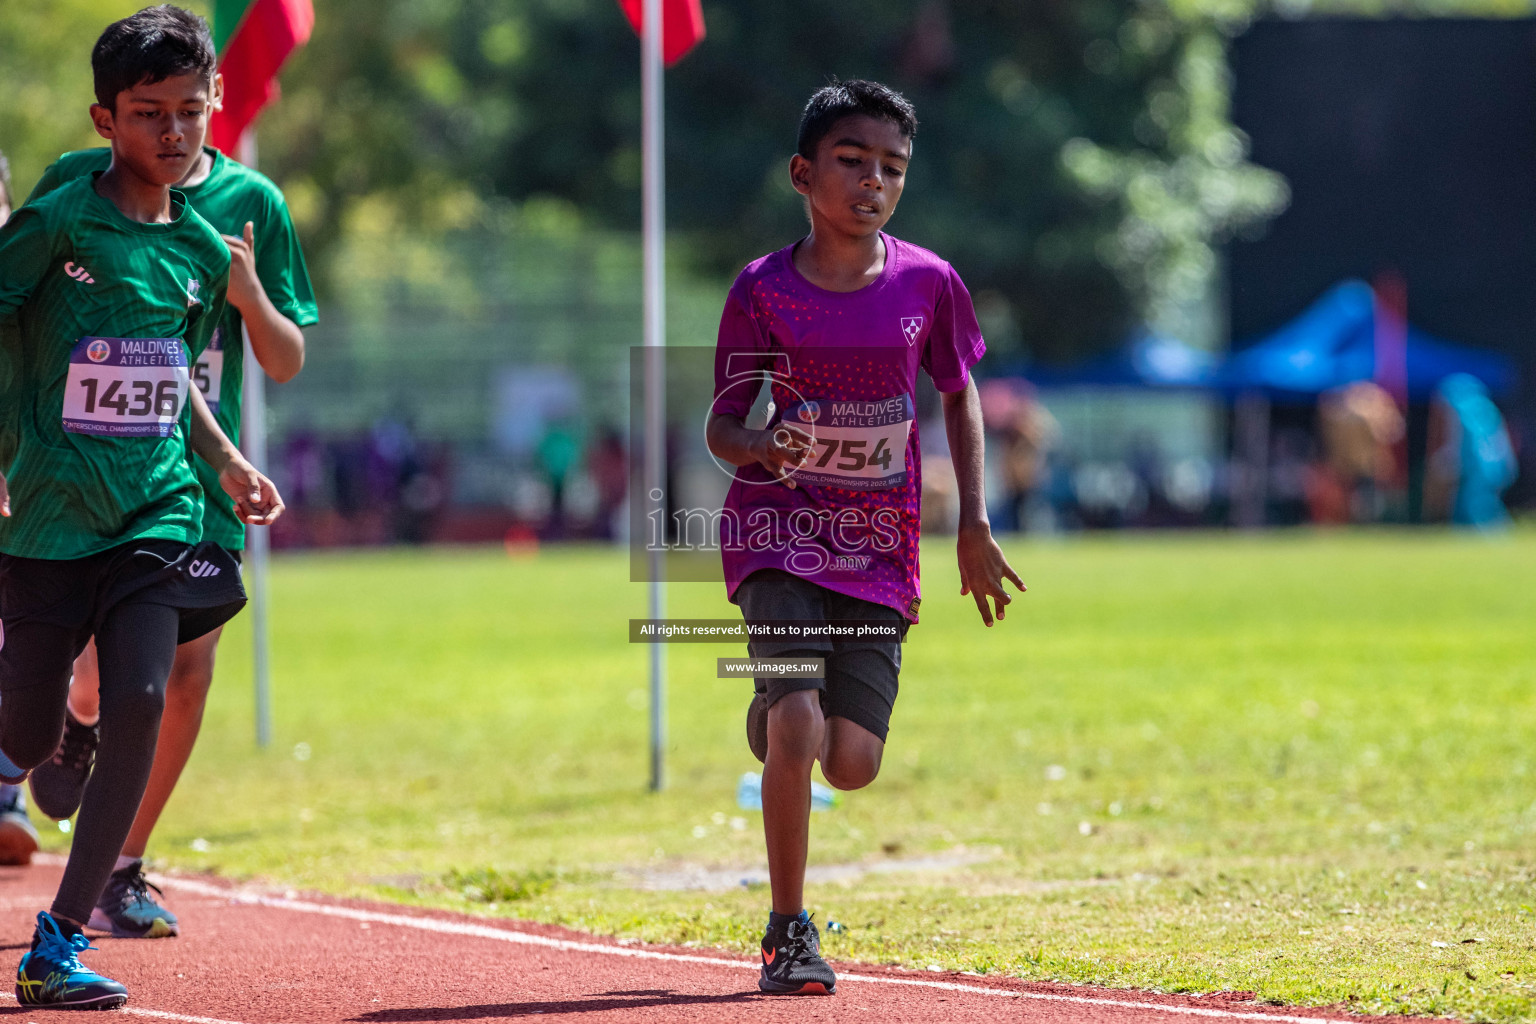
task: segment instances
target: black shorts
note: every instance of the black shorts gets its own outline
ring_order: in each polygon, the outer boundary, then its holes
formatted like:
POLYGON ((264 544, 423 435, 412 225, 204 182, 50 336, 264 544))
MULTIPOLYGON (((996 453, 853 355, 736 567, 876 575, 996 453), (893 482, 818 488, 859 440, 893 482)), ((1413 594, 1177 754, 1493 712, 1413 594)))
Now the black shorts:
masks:
MULTIPOLYGON (((72 635, 70 660, 77 656, 113 607, 127 600, 158 604, 179 610, 178 644, 200 637, 223 624, 244 606, 246 599, 238 565, 225 549, 209 542, 193 546, 169 540, 150 539, 125 544, 84 558, 67 560, 32 559, 0 554, 0 665, 0 690, 25 687, 35 677, 29 651, 23 649, 30 624, 48 627, 54 637, 60 629, 72 635)), ((50 650, 47 661, 63 652, 50 650)))
MULTIPOLYGON (((877 639, 816 638, 792 640, 748 640, 750 657, 816 657, 825 658, 825 678, 756 677, 755 689, 764 695, 770 707, 788 693, 819 689, 824 715, 848 718, 885 741, 897 692, 902 642, 877 639)), ((737 587, 735 599, 748 623, 776 620, 854 620, 897 623, 904 639, 909 621, 892 608, 833 591, 781 570, 765 569, 753 573, 737 587)))

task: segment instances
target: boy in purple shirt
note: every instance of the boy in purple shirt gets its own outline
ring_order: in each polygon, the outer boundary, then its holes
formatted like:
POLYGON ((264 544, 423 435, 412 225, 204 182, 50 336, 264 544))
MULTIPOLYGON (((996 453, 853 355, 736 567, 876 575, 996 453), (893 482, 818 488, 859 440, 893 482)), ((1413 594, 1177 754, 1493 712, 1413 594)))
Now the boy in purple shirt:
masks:
MULTIPOLYGON (((917 119, 905 98, 877 82, 835 82, 813 94, 804 111, 789 175, 806 202, 812 231, 802 241, 748 265, 729 291, 716 354, 716 394, 707 434, 711 453, 737 467, 721 519, 721 543, 727 590, 748 623, 778 620, 882 623, 901 638, 919 610, 920 456, 912 399, 920 367, 939 389, 960 495, 958 554, 963 594, 972 594, 987 627, 1006 613, 1004 578, 1025 589, 990 534, 983 498, 983 443, 980 406, 969 371, 985 351, 970 297, 955 271, 936 255, 882 233, 902 191, 917 119), (773 398, 765 428, 748 428, 745 421, 764 380, 773 398)), ((828 783, 850 791, 871 783, 878 772, 897 686, 901 647, 897 638, 752 639, 752 657, 824 657, 826 678, 759 677, 748 713, 748 742, 763 763, 763 809, 773 906, 762 945, 761 991, 832 994, 836 977, 819 954, 819 936, 803 907, 812 765, 819 759, 828 783)))

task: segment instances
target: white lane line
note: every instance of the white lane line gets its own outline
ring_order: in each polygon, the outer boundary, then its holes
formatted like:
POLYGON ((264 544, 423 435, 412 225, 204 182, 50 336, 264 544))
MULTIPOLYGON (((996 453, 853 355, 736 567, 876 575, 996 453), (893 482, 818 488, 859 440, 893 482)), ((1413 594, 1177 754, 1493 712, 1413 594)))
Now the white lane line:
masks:
POLYGON ((40 910, 48 908, 54 897, 54 893, 50 892, 31 896, 23 896, 0 899, 0 911, 24 909, 40 910))
MULTIPOLYGON (((118 1011, 139 1016, 185 1022, 189 1024, 244 1024, 242 1023, 215 1018, 185 1015, 171 1012, 123 1005, 118 1011)), ((15 994, 0 992, 0 998, 15 1000, 15 994)), ((48 1007, 23 1007, 44 1012, 53 1009, 48 1007)))
MULTIPOLYGON (((161 884, 220 899, 362 922, 385 924, 442 934, 462 935, 571 952, 755 970, 759 969, 757 962, 673 953, 638 948, 567 940, 471 923, 378 912, 234 890, 189 879, 169 876, 156 878, 161 884)), ((923 979, 840 973, 838 981, 907 986, 996 997, 1153 1011, 1197 1017, 1278 1022, 1285 1024, 1358 1024, 1344 1019, 1226 1010, 1084 996, 1029 992, 923 979)))

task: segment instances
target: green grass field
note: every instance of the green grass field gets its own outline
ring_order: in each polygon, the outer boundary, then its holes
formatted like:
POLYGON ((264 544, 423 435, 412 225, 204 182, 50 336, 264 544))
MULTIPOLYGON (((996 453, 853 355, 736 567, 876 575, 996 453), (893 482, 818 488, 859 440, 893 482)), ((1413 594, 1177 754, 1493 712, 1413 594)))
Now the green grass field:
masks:
MULTIPOLYGON (((1536 1020, 1536 532, 1490 541, 1432 532, 1121 537, 1007 546, 1032 591, 990 632, 958 591, 950 543, 926 545, 924 622, 911 632, 885 769, 875 784, 814 819, 812 864, 876 864, 927 857, 930 870, 885 871, 809 886, 812 911, 847 928, 825 940, 836 958, 1179 991, 1250 990, 1260 999, 1504 1021, 1536 1020)), ((150 851, 160 866, 552 922, 633 938, 752 948, 768 905, 763 888, 655 892, 641 887, 663 873, 761 867, 760 816, 735 807, 736 777, 756 767, 741 734, 748 683, 714 680, 714 660, 736 647, 670 646, 670 789, 646 793, 646 649, 626 643, 626 619, 645 615, 643 586, 628 584, 623 552, 571 549, 512 559, 499 550, 285 556, 273 573, 276 742, 264 752, 254 746, 247 623, 231 627, 200 747, 150 851)), ((731 616, 719 586, 672 586, 670 615, 731 616)))

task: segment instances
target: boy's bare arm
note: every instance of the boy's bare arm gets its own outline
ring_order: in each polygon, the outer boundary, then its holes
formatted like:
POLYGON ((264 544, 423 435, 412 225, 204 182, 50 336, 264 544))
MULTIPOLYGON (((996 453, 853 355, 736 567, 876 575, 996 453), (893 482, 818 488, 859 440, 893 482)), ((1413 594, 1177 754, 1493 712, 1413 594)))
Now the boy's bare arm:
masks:
POLYGON ((796 488, 791 474, 803 465, 813 450, 812 438, 800 428, 782 424, 771 430, 755 430, 745 427, 741 417, 715 412, 708 422, 706 437, 710 452, 732 465, 741 466, 756 462, 762 465, 781 482, 791 489, 796 488))
POLYGON ((227 300, 240 312, 248 332, 256 359, 266 373, 280 384, 292 379, 302 368, 305 356, 303 330, 274 306, 256 274, 254 248, 254 224, 247 221, 241 237, 223 235, 232 256, 227 300))
POLYGON ((963 594, 971 593, 984 622, 989 628, 993 623, 993 612, 987 601, 991 597, 997 619, 1002 620, 1011 598, 1002 586, 1005 579, 1011 581, 1020 592, 1026 590, 1024 583, 1008 563, 992 536, 985 507, 984 484, 984 440, 980 405, 975 383, 971 379, 962 391, 941 394, 947 433, 956 477, 960 508, 957 549, 963 594))
POLYGON ((237 514, 243 522, 253 525, 268 525, 280 516, 285 506, 274 484, 243 458, 235 446, 219 427, 196 386, 189 388, 192 403, 190 440, 193 451, 218 472, 220 485, 234 502, 237 514))

